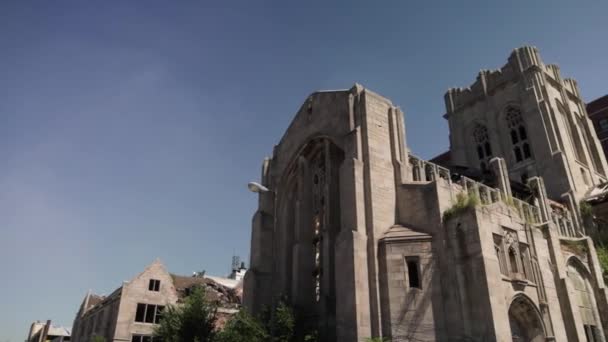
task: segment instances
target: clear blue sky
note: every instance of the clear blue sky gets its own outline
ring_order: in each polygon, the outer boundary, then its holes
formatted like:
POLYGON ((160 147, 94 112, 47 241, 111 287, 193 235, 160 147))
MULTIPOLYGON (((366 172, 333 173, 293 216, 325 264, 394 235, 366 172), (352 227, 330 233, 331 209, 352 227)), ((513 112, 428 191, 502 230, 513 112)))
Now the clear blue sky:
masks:
POLYGON ((299 106, 313 90, 348 88, 356 81, 392 99, 405 110, 409 144, 415 153, 428 158, 448 148, 447 124, 441 117, 444 112, 443 95, 448 87, 470 85, 480 69, 501 67, 513 48, 529 43, 540 48, 544 61, 559 63, 565 76, 577 78, 586 101, 608 93, 608 2, 542 1, 503 1, 492 4, 487 1, 417 1, 274 2, 270 1, 71 1, 1 1, 0 8, 0 309, 0 341, 23 341, 31 321, 49 319, 69 327, 87 289, 107 294, 159 256, 172 272, 186 274, 203 269, 218 276, 228 271, 233 252, 248 258, 251 220, 257 198, 246 190, 246 183, 259 177, 261 160, 272 151, 299 106))

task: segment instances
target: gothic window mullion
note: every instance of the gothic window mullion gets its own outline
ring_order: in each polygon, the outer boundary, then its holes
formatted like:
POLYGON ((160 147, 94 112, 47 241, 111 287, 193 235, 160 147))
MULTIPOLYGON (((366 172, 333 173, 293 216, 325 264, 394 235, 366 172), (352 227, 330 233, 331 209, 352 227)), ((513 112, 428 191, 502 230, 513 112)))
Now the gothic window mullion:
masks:
POLYGON ((526 130, 520 110, 514 107, 507 107, 505 119, 510 133, 513 155, 516 163, 532 158, 530 146, 526 130))
POLYGON ((326 227, 327 222, 326 217, 327 196, 326 187, 327 170, 326 165, 325 153, 321 150, 313 160, 313 215, 313 238, 312 242, 313 254, 313 260, 314 266, 313 271, 314 293, 316 302, 320 301, 321 297, 323 269, 322 267, 323 259, 322 247, 323 233, 326 227))
POLYGON ((483 125, 477 124, 473 131, 473 138, 476 145, 476 148, 481 170, 484 171, 486 170, 492 155, 491 147, 488 136, 487 128, 483 125))

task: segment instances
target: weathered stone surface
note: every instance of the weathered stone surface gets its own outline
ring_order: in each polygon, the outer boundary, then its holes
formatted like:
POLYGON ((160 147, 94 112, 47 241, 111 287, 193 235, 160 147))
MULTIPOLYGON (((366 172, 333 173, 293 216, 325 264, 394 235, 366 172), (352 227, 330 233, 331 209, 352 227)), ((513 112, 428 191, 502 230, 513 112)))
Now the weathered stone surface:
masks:
POLYGON ((361 341, 370 336, 390 337, 394 341, 511 341, 516 337, 526 341, 584 341, 586 334, 602 342, 608 321, 606 293, 592 242, 585 237, 578 215, 578 202, 593 185, 606 181, 606 159, 594 151, 600 146, 584 111, 584 105, 574 81, 561 79, 557 66, 544 65, 535 47, 516 48, 500 71, 483 71, 470 88, 449 90, 445 97, 450 133, 451 151, 440 158, 447 168, 414 158, 407 147, 402 112, 385 98, 358 85, 348 90, 311 93, 265 164, 263 183, 271 192, 260 194, 260 210, 269 216, 268 220, 254 219, 251 268, 254 274, 268 272, 266 278, 246 278, 245 305, 255 312, 282 294, 294 302, 301 318, 301 330, 318 329, 322 341, 361 341), (485 185, 468 178, 458 178, 454 171, 477 176, 485 185), (573 254, 571 243, 585 246, 573 254), (267 235, 260 239, 261 226, 267 235))

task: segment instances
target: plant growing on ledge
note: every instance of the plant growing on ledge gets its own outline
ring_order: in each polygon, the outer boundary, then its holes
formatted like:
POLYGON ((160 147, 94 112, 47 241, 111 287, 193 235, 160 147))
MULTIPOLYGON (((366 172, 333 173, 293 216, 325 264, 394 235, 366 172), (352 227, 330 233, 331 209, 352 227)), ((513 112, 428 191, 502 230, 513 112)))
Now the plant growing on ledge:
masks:
POLYGON ((460 193, 456 195, 456 202, 448 209, 443 213, 443 221, 447 221, 453 216, 465 211, 470 208, 474 208, 476 206, 480 204, 479 198, 474 194, 464 193, 460 193))
POLYGON ((601 244, 596 247, 597 256, 602 270, 602 274, 605 282, 608 282, 608 248, 601 244))
POLYGON ((593 207, 587 202, 583 200, 581 200, 579 204, 580 212, 582 217, 591 218, 593 218, 593 207))

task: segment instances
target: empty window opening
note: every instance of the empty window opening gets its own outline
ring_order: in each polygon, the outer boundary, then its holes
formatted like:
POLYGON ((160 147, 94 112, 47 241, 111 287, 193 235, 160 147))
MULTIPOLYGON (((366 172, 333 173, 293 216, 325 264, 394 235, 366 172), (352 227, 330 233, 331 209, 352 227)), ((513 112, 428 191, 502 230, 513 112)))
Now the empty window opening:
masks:
POLYGON ((408 280, 409 288, 416 288, 420 289, 421 287, 419 271, 419 258, 417 257, 406 257, 406 261, 408 276, 408 280))
POLYGON ((477 153, 480 165, 480 169, 483 171, 487 171, 487 166, 492 156, 492 151, 491 146, 489 141, 487 128, 483 125, 477 124, 473 132, 473 136, 476 146, 477 153))
POLYGON ((149 291, 156 291, 158 292, 160 288, 160 280, 154 279, 150 279, 149 282, 149 291))
POLYGON ((162 312, 165 306, 150 304, 145 304, 139 303, 137 305, 137 309, 136 313, 135 322, 146 323, 155 323, 155 324, 159 323, 162 316, 162 312))
POLYGON ((518 267, 517 264, 517 258, 516 254, 517 254, 514 249, 515 248, 509 248, 509 261, 512 273, 519 273, 518 267))
POLYGON ((506 111, 506 118, 505 116, 510 133, 511 140, 513 147, 513 153, 516 163, 532 158, 531 149, 527 138, 527 133, 520 110, 514 107, 508 107, 506 111))

